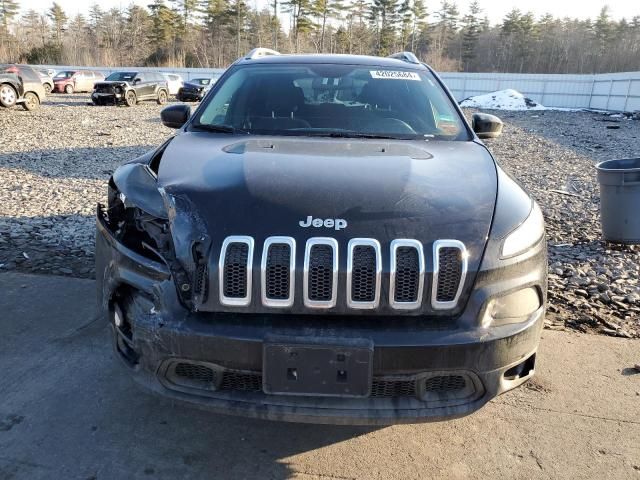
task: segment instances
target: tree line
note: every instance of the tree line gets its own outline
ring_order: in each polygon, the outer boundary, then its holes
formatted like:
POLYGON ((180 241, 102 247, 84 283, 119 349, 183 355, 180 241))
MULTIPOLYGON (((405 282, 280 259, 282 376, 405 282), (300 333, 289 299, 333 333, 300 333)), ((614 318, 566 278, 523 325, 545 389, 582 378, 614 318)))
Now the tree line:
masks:
POLYGON ((336 53, 386 55, 398 51, 413 51, 421 59, 441 71, 541 73, 589 73, 639 70, 640 66, 640 15, 629 19, 614 20, 605 5, 596 19, 557 18, 550 14, 537 17, 531 13, 513 9, 499 23, 491 24, 482 5, 475 0, 466 11, 461 11, 454 0, 441 0, 433 3, 422 0, 273 0, 263 9, 251 8, 245 0, 152 0, 146 8, 133 4, 125 8, 102 9, 99 4, 93 4, 86 15, 69 16, 56 1, 45 13, 23 8, 18 0, 0 0, 0 62, 24 62, 34 64, 65 64, 95 66, 126 66, 226 67, 238 57, 256 46, 272 48, 284 53, 336 53))

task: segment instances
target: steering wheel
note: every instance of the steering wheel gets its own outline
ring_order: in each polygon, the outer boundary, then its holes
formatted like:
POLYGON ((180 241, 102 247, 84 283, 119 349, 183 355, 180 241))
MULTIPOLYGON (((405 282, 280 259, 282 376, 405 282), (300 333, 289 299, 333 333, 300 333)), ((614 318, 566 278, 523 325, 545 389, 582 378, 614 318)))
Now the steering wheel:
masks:
POLYGON ((407 123, 399 119, 393 118, 381 118, 369 123, 364 127, 364 131, 368 133, 383 133, 381 132, 392 134, 416 134, 416 131, 407 123))

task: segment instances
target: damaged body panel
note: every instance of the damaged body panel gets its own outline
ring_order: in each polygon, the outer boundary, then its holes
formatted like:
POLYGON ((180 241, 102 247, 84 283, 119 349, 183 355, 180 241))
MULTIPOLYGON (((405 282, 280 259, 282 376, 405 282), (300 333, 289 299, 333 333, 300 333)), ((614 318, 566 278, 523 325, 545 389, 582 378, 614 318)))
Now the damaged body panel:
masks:
POLYGON ((99 301, 111 326, 115 350, 135 379, 152 391, 221 412, 290 421, 351 424, 385 424, 441 420, 470 414, 497 395, 521 384, 532 377, 546 302, 546 247, 542 221, 536 203, 497 165, 431 71, 420 64, 370 57, 296 57, 241 60, 231 67, 178 134, 156 150, 117 169, 110 182, 108 204, 97 209, 96 266, 99 301), (405 82, 408 92, 423 80, 433 116, 438 108, 442 117, 425 119, 404 104, 373 104, 374 90, 391 82, 405 82), (362 132, 322 126, 324 111, 346 109, 383 130, 362 132), (265 97, 272 116, 252 112, 260 98, 245 105, 224 88, 227 81, 250 97, 259 86, 276 89, 265 97), (282 92, 284 80, 292 82, 289 96, 282 92), (291 106, 292 93, 299 95, 299 104, 291 106), (216 96, 225 107, 216 113, 216 96), (230 80, 245 74, 245 83, 230 80))

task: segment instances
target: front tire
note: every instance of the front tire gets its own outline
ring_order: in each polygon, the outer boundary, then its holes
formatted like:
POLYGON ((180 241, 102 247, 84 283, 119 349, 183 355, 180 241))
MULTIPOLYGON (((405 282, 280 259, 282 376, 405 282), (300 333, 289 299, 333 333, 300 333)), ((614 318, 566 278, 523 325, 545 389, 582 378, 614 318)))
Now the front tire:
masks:
POLYGON ((51 85, 47 83, 43 84, 43 85, 46 95, 50 95, 52 91, 53 90, 51 85))
POLYGON ((11 85, 7 84, 2 84, 0 87, 0 105, 6 108, 11 108, 16 104, 18 96, 16 91, 11 85))
POLYGON ((74 88, 71 84, 67 84, 64 89, 64 90, 66 94, 70 94, 74 93, 74 88))
POLYGON ((134 91, 131 90, 126 93, 125 98, 125 104, 129 107, 135 106, 137 102, 137 100, 136 95, 134 91))
POLYGON ((157 102, 159 105, 163 105, 167 103, 168 96, 166 91, 164 90, 160 90, 158 93, 157 102))
POLYGON ((24 109, 28 111, 32 111, 38 108, 40 104, 40 100, 36 94, 32 92, 27 92, 24 96, 24 101, 22 105, 24 109))

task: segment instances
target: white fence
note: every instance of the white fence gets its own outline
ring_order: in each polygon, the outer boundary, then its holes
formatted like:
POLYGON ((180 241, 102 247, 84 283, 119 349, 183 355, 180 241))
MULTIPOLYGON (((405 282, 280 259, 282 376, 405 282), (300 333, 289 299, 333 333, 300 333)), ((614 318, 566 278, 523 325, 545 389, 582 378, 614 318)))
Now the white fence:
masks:
MULTIPOLYGON (((443 72, 441 76, 457 100, 460 101, 470 96, 488 93, 509 88, 517 90, 538 103, 549 107, 580 108, 619 111, 640 111, 640 72, 583 75, 567 74, 520 74, 498 73, 455 73, 443 72)), ((213 73, 222 73, 224 69, 140 67, 88 67, 66 66, 41 66, 45 68, 52 68, 56 70, 91 69, 107 74, 116 71, 157 71, 180 74, 185 80, 209 75, 213 73)))
POLYGON ((517 74, 495 73, 445 73, 440 75, 458 101, 471 96, 488 93, 509 88, 517 90, 538 103, 549 107, 580 108, 620 111, 633 111, 640 110, 640 72, 633 72, 587 75, 559 74, 517 74))

